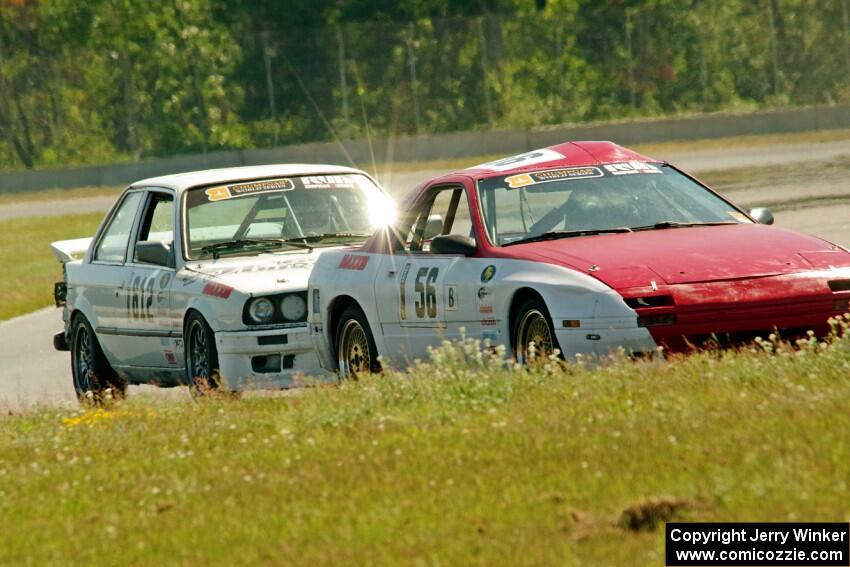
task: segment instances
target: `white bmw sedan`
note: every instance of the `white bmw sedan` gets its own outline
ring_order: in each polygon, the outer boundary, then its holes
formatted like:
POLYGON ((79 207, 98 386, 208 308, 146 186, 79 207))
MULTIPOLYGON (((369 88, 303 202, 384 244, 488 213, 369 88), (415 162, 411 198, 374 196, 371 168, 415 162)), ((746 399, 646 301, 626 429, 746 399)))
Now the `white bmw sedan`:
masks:
POLYGON ((93 238, 52 243, 53 254, 63 263, 64 279, 55 286, 56 305, 63 307, 64 330, 53 337, 56 349, 70 351, 73 382, 78 397, 99 396, 109 387, 120 396, 129 383, 150 383, 166 386, 185 384, 200 392, 210 389, 291 388, 298 373, 322 375, 307 324, 307 281, 316 258, 326 249, 359 244, 395 214, 392 200, 363 171, 336 166, 314 165, 278 165, 211 170, 152 178, 132 184, 121 195, 93 238))

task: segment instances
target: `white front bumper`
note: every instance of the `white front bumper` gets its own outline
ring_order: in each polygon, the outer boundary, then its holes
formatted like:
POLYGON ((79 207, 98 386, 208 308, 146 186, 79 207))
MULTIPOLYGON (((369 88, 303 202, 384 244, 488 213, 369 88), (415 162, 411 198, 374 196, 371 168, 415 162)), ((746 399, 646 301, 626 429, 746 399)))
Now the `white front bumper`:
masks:
POLYGON ((555 331, 559 344, 565 357, 570 358, 578 354, 604 357, 616 353, 621 350, 626 354, 646 354, 655 352, 657 345, 648 331, 644 328, 635 327, 615 329, 589 325, 585 328, 569 329, 560 328, 555 331))
POLYGON ((322 369, 308 328, 306 324, 304 326, 291 328, 237 331, 223 331, 215 333, 221 376, 227 387, 233 390, 278 388, 287 388, 305 385, 318 380, 324 381, 335 380, 337 376, 322 369), (280 364, 268 364, 275 369, 264 368, 260 371, 255 370, 256 357, 266 357, 266 360, 274 361, 279 358, 280 364))

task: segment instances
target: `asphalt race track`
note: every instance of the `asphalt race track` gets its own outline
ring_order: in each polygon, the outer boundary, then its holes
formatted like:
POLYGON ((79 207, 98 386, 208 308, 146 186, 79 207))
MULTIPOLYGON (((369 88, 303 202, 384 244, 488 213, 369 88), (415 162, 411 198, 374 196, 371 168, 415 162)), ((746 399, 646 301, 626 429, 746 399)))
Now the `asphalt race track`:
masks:
MULTIPOLYGON (((35 404, 56 405, 74 405, 75 401, 70 375, 69 355, 52 350, 52 335, 61 329, 61 310, 48 308, 0 323, 0 408, 19 409, 35 404)), ((745 208, 767 203, 775 207, 776 225, 816 235, 850 247, 850 181, 842 177, 824 180, 814 176, 803 180, 790 178, 787 182, 773 180, 770 184, 749 183, 726 194, 745 208)), ((850 160, 850 140, 815 144, 793 144, 747 148, 715 149, 686 153, 658 155, 690 172, 713 171, 733 168, 779 166, 785 168, 799 162, 822 162, 826 165, 840 158, 850 160)), ((0 206, 0 220, 14 217, 103 211, 111 205, 113 198, 96 197, 65 201, 44 201, 0 206)), ((422 180, 438 175, 439 171, 401 172, 381 181, 398 198, 422 180)), ((162 390, 151 387, 132 387, 129 395, 145 391, 168 396, 187 396, 185 388, 162 390)))

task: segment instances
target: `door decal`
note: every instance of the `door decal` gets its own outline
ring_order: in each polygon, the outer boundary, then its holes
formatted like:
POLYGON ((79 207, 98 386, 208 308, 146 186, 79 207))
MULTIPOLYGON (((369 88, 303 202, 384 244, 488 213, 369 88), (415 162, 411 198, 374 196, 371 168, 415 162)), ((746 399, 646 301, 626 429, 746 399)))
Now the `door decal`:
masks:
POLYGON ((447 285, 446 288, 445 310, 449 311, 458 311, 457 298, 457 290, 455 285, 447 285))
POLYGON ((401 321, 406 320, 406 308, 405 285, 407 278, 411 265, 412 264, 408 263, 404 266, 399 282, 399 291, 400 295, 399 299, 400 313, 400 317, 401 321))
POLYGON ((415 303, 415 310, 417 318, 436 318, 437 314, 436 286, 434 285, 438 277, 439 272, 439 268, 422 267, 418 270, 414 287, 414 292, 417 297, 415 303))

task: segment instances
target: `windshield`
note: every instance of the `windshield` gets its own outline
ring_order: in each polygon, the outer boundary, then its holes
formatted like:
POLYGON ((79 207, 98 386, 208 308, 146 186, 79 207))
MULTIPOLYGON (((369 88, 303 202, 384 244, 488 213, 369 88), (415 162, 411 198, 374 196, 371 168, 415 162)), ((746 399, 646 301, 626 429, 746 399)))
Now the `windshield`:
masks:
POLYGON ((492 241, 499 246, 550 235, 584 236, 600 232, 624 232, 637 229, 669 228, 682 225, 751 222, 743 213, 699 184, 669 166, 639 162, 597 166, 562 168, 495 177, 478 181, 479 198, 487 231, 492 241))
POLYGON ((235 183, 191 189, 186 194, 186 250, 188 259, 201 259, 223 255, 257 254, 272 249, 288 249, 356 243, 365 240, 376 228, 392 221, 394 210, 393 201, 367 177, 359 174, 298 176, 235 183))

